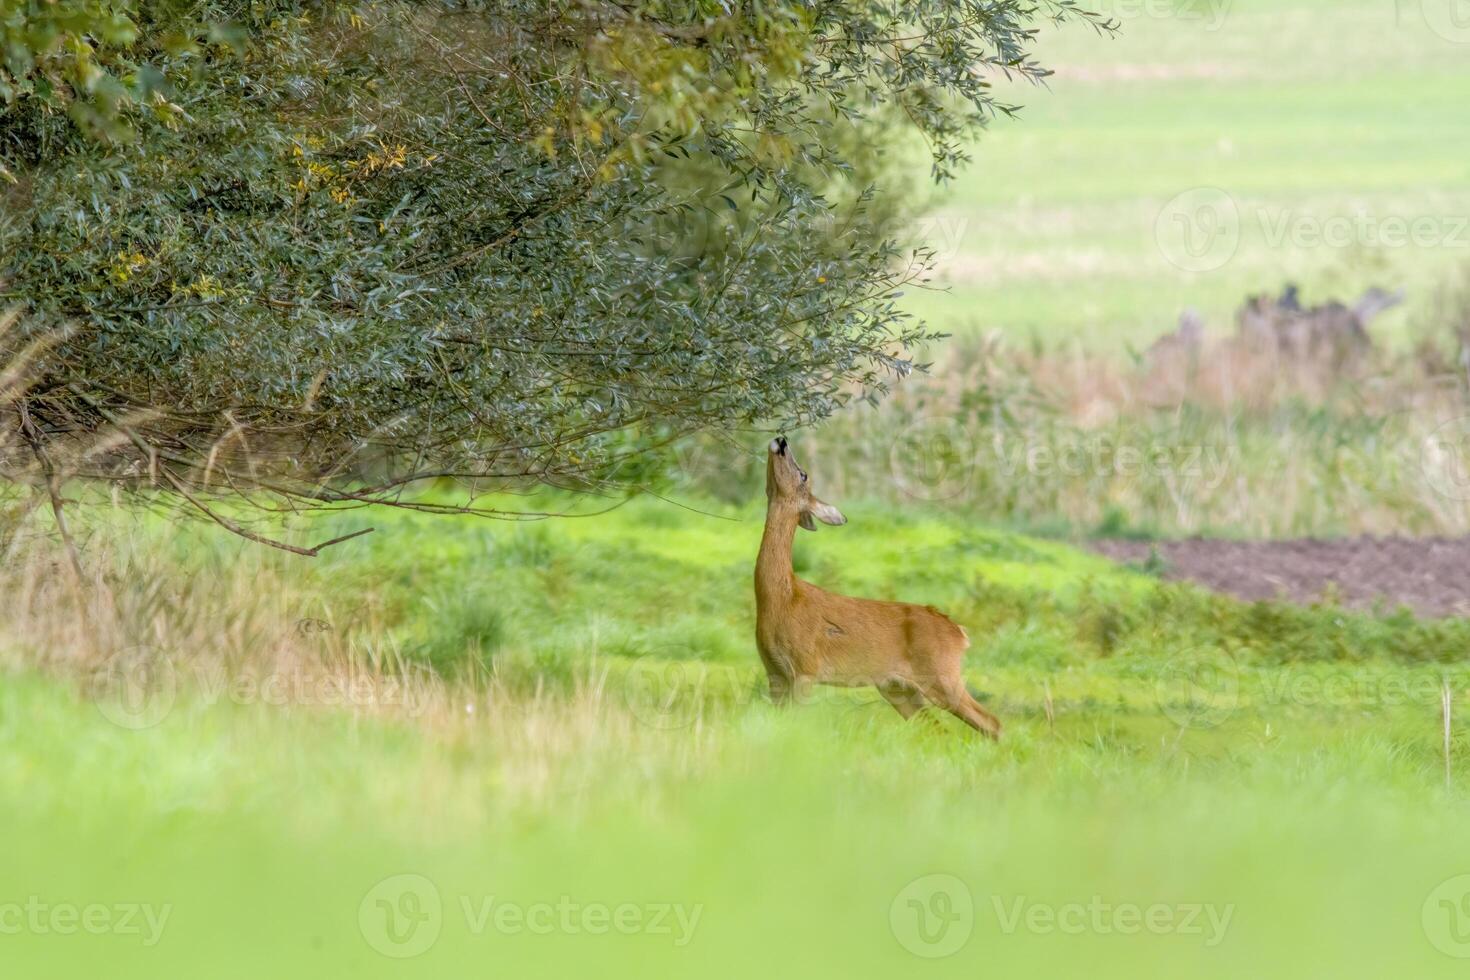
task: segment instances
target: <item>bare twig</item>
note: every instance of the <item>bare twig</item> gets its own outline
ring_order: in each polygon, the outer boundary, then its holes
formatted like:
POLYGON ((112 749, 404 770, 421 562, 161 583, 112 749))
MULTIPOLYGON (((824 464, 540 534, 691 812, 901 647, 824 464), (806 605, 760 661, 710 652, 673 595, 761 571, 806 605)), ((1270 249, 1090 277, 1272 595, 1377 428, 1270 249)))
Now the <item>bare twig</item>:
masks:
POLYGON ((64 513, 64 499, 61 493, 62 480, 45 448, 43 440, 30 416, 26 402, 22 400, 18 405, 21 432, 31 448, 42 471, 54 518, 66 551, 76 586, 80 589, 86 579, 79 554, 64 513))
MULTIPOLYGON (((187 484, 166 465, 159 464, 157 470, 180 495, 203 514, 222 527, 247 540, 307 557, 315 557, 327 547, 373 532, 375 528, 367 528, 334 538, 310 548, 304 548, 263 536, 251 531, 210 507, 188 490, 187 484)), ((156 449, 125 423, 73 385, 71 390, 86 401, 109 422, 125 434, 134 445, 150 459, 156 460, 160 457, 156 449)))

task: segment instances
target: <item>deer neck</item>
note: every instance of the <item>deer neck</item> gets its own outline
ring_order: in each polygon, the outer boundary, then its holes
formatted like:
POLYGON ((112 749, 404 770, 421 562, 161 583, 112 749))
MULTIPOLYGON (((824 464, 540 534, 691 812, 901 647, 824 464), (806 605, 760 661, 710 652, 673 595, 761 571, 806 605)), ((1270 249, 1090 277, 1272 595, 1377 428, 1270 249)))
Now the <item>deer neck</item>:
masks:
POLYGON ((795 508, 771 503, 768 508, 764 531, 757 560, 755 580, 758 604, 789 601, 794 591, 794 573, 792 563, 792 546, 799 516, 795 508))

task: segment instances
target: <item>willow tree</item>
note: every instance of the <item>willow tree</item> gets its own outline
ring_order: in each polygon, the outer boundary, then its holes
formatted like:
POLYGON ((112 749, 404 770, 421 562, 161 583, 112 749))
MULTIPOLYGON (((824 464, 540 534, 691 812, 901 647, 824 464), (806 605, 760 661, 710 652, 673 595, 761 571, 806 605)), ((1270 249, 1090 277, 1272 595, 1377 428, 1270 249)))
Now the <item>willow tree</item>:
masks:
POLYGON ((929 335, 893 304, 925 259, 892 243, 894 204, 869 183, 883 147, 922 140, 941 179, 963 161, 965 140, 997 114, 1013 112, 990 88, 997 75, 1044 76, 1028 54, 1038 22, 1074 17, 1100 22, 1071 4, 992 0, 485 0, 465 3, 85 0, 3 1, 0 23, 0 303, 12 311, 0 350, 0 457, 12 475, 89 478, 163 487, 207 511, 209 495, 228 490, 316 505, 401 499, 399 489, 431 476, 594 487, 635 483, 662 446, 690 432, 819 421, 852 396, 873 398, 911 366, 911 349, 929 335))

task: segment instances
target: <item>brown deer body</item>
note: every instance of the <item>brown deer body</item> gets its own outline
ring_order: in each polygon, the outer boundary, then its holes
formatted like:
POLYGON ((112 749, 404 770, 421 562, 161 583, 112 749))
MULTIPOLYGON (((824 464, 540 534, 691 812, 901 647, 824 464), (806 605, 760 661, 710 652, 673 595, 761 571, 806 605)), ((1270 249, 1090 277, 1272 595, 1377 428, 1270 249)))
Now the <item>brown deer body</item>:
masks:
POLYGON ((773 700, 784 704, 806 685, 873 686, 907 719, 929 703, 945 709, 992 739, 1000 736, 1000 722, 977 703, 964 684, 961 667, 969 641, 965 631, 933 607, 855 598, 832 593, 796 578, 791 564, 792 543, 798 526, 815 531, 815 520, 838 526, 847 521, 836 508, 811 495, 807 476, 791 456, 785 438, 770 443, 767 464, 767 517, 755 572, 757 611, 757 646, 768 675, 773 700))

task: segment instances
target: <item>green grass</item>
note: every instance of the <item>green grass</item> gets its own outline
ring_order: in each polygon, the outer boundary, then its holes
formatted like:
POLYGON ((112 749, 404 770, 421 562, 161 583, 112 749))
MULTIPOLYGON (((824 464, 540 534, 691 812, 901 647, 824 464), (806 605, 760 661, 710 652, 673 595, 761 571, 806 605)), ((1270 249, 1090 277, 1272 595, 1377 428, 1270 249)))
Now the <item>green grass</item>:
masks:
MULTIPOLYGON (((1180 730, 1153 705, 1153 678, 1092 678, 1072 670, 1054 678, 1055 731, 1036 710, 1010 716, 1009 739, 996 749, 957 731, 900 725, 885 707, 819 705, 782 715, 758 703, 709 712, 699 726, 625 732, 618 706, 521 709, 559 749, 496 740, 501 729, 470 727, 448 736, 291 710, 181 707, 155 730, 119 733, 92 708, 50 685, 13 680, 0 695, 5 750, 0 782, 14 846, 3 859, 8 895, 51 902, 147 903, 171 913, 156 946, 131 936, 7 935, 6 962, 20 975, 86 975, 104 965, 110 976, 458 975, 487 965, 515 976, 590 969, 607 976, 641 976, 650 970, 734 977, 765 969, 870 977, 920 969, 958 976, 1006 966, 1121 977, 1156 974, 1293 976, 1326 969, 1339 976, 1379 976, 1389 964, 1425 977, 1458 971, 1420 932, 1419 911, 1436 884, 1463 871, 1464 792, 1440 790, 1436 708, 1420 699, 1387 708, 1368 699, 1242 706, 1217 729, 1180 730), (680 903, 700 919, 684 946, 674 936, 476 931, 459 901, 599 905, 680 903), (1223 933, 1120 934, 1112 924, 1079 932, 1004 931, 1001 912, 1017 901, 1051 907, 1091 903, 1212 907, 1230 923, 1223 933), (975 899, 974 935, 952 959, 932 964, 912 954, 890 928, 891 908, 909 882, 935 873, 958 877, 975 899), (379 881, 406 873, 426 877, 444 900, 440 938, 423 956, 401 962, 379 956, 372 908, 363 934, 359 907, 379 881), (605 736, 564 734, 589 709, 605 736)), ((1375 671, 1331 668, 1351 689, 1373 694, 1375 671)), ((1274 698, 1296 671, 1275 671, 1249 686, 1274 698)))
MULTIPOLYGON (((974 165, 954 182, 935 217, 920 227, 941 256, 947 292, 911 292, 910 307, 951 332, 998 329, 1015 338, 1079 339, 1091 347, 1143 345, 1170 328, 1185 307, 1197 308, 1216 332, 1234 328, 1229 316, 1246 295, 1298 281, 1307 299, 1354 298, 1370 284, 1405 287, 1410 301, 1380 321, 1383 335, 1396 338, 1433 317, 1437 290, 1461 277, 1470 252, 1469 130, 1460 111, 1470 94, 1466 47, 1430 30, 1417 3, 1237 0, 1228 4, 1180 4, 1211 16, 1167 16, 1167 4, 1140 1, 1102 6, 1121 17, 1121 34, 1112 40, 1075 27, 1043 35, 1041 59, 1058 72, 1047 89, 1010 89, 1025 108, 1020 119, 998 122, 976 146, 974 165), (1241 217, 1238 244, 1198 271, 1171 264, 1179 239, 1170 231, 1161 245, 1155 230, 1160 213, 1176 195, 1203 186, 1227 193, 1241 217), (1345 239, 1324 243, 1300 234, 1276 235, 1279 222, 1310 229, 1360 215, 1378 232, 1396 233, 1386 222, 1426 220, 1434 233, 1401 245, 1350 227, 1345 239)), ((1432 14, 1445 5, 1425 0, 1432 14)))
MULTIPOLYGON (((652 498, 640 498, 603 517, 521 525, 464 521, 450 534, 439 517, 390 512, 374 515, 377 533, 332 550, 320 559, 318 588, 336 596, 371 596, 406 656, 441 668, 473 651, 510 672, 567 655, 729 664, 754 671, 751 569, 764 518, 757 507, 686 511, 652 498), (391 569, 392 590, 381 590, 384 572, 391 569), (493 644, 477 635, 493 623, 493 644)), ((1455 663, 1470 644, 1470 624, 1458 620, 1422 621, 1390 608, 1371 614, 1347 614, 1329 601, 1307 609, 1280 603, 1245 604, 1150 577, 1056 542, 966 523, 940 511, 843 502, 849 525, 798 535, 795 561, 800 575, 844 593, 938 605, 977 635, 974 668, 983 672, 996 659, 994 647, 1024 636, 1033 656, 1058 667, 1119 655, 1149 661, 1208 647, 1266 662, 1360 660, 1455 663)), ((305 537, 334 536, 358 525, 334 519, 305 537)), ((1021 658, 1022 673, 1038 665, 1021 658)))
MULTIPOLYGON (((1462 624, 1235 603, 1159 582, 1059 544, 955 522, 935 513, 850 506, 851 524, 800 539, 807 577, 852 592, 933 602, 954 613, 975 635, 966 677, 1008 725, 1004 742, 991 746, 949 719, 907 724, 869 693, 832 691, 784 713, 764 702, 751 641, 749 572, 760 523, 749 507, 708 517, 643 499, 601 518, 523 525, 374 513, 379 530, 307 563, 131 510, 87 515, 125 543, 108 559, 124 572, 163 547, 174 571, 158 584, 121 574, 114 588, 169 591, 205 629, 249 616, 216 585, 235 574, 282 594, 288 616, 320 617, 325 635, 374 641, 446 671, 483 655, 491 686, 461 685, 426 711, 268 704, 251 689, 179 687, 153 727, 119 728, 113 700, 92 701, 64 678, 18 670, 0 688, 0 805, 12 845, 0 859, 1 903, 168 907, 161 933, 58 934, 48 923, 3 936, 0 957, 13 975, 318 976, 648 974, 966 975, 1005 968, 1103 976, 1380 975, 1390 966, 1423 977, 1460 969, 1424 936, 1420 913, 1439 883, 1463 872, 1467 737, 1456 733, 1450 788, 1442 773, 1439 691, 1446 678, 1462 711, 1470 686, 1462 624), (427 878, 441 899, 438 940, 415 958, 387 958, 381 898, 397 909, 403 874, 427 878), (973 934, 951 958, 930 961, 915 934, 911 898, 937 914, 961 892, 935 898, 928 875, 954 876, 973 899, 973 934), (578 916, 625 905, 650 918, 670 902, 683 908, 685 930, 592 933, 578 916), (515 910, 538 906, 556 917, 547 935, 516 927, 515 910), (1185 930, 1150 932, 1129 918, 1154 906, 1185 930), (490 899, 514 907, 500 927, 476 925, 490 899)), ((213 651, 169 650, 183 668, 213 651)))

